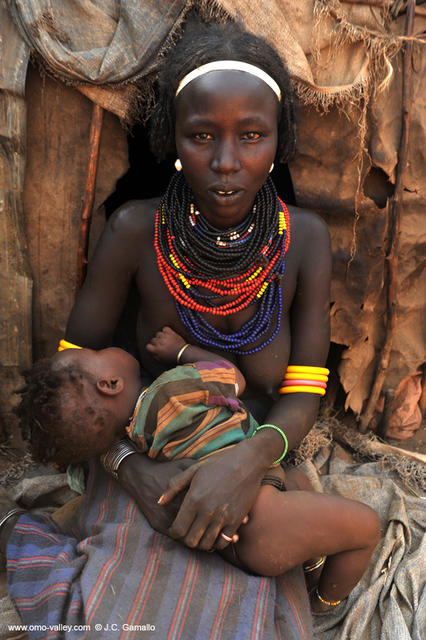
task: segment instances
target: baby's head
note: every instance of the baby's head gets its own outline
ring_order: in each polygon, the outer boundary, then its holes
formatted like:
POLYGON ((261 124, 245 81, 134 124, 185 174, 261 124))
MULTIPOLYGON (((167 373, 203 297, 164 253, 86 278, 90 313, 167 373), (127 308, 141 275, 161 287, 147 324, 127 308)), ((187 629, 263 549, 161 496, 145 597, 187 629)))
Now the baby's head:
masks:
POLYGON ((98 351, 86 349, 67 349, 37 363, 24 374, 26 385, 20 390, 21 400, 15 412, 19 417, 24 438, 29 439, 32 456, 42 463, 52 462, 61 465, 86 461, 105 452, 111 444, 122 436, 139 394, 141 385, 138 362, 129 354, 121 349, 111 348, 98 351))

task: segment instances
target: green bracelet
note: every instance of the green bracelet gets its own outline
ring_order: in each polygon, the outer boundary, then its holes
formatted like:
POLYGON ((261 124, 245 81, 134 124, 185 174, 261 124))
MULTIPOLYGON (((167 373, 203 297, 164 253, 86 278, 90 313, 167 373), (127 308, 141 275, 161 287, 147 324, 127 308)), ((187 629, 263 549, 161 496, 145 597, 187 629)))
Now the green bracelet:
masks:
POLYGON ((264 428, 271 428, 279 432, 282 437, 284 441, 284 448, 283 452, 279 458, 273 463, 274 465, 279 463, 283 460, 287 453, 288 449, 288 440, 286 435, 281 428, 277 427, 276 425, 270 424, 264 424, 257 427, 252 435, 252 437, 260 430, 264 428))

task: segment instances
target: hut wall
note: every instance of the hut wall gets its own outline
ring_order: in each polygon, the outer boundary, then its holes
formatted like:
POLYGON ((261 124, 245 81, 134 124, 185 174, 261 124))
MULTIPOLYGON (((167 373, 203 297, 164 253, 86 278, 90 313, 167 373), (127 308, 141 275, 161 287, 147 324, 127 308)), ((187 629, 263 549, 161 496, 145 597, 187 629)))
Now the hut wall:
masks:
MULTIPOLYGON (((74 89, 47 77, 41 77, 35 68, 30 68, 27 79, 26 94, 28 108, 27 159, 24 188, 25 225, 29 242, 28 248, 34 283, 33 328, 33 347, 35 359, 51 354, 55 351, 59 339, 63 336, 66 322, 75 296, 78 232, 88 161, 89 134, 92 110, 92 102, 74 89)), ((102 217, 101 205, 115 187, 116 181, 128 168, 127 137, 116 116, 108 112, 104 112, 94 208, 95 217, 102 217)))
POLYGON ((31 315, 32 285, 30 269, 26 254, 26 242, 22 212, 23 206, 22 193, 25 165, 25 136, 26 110, 24 96, 24 88, 28 54, 28 48, 22 40, 9 16, 5 3, 0 0, 0 219, 0 438, 8 431, 13 419, 11 411, 13 403, 13 392, 19 382, 19 368, 31 364, 31 315))

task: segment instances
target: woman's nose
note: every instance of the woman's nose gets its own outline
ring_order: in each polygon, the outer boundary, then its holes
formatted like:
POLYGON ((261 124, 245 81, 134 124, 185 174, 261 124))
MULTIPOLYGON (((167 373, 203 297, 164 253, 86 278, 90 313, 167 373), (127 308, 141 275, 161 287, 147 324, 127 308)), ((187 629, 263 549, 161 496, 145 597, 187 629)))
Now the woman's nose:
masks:
POLYGON ((237 171, 241 168, 241 163, 236 145, 229 141, 221 141, 216 144, 213 157, 211 163, 211 169, 221 174, 233 173, 237 171))

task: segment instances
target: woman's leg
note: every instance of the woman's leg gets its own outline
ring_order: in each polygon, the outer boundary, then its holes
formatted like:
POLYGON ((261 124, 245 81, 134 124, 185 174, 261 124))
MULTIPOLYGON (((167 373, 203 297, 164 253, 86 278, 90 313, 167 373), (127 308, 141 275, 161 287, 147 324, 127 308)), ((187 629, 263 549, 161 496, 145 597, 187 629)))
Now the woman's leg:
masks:
MULTIPOLYGON (((251 512, 248 524, 241 526, 238 532, 241 539, 234 545, 239 561, 249 570, 261 575, 279 575, 311 558, 324 555, 328 556, 319 582, 319 592, 324 600, 334 602, 347 596, 363 575, 380 536, 380 524, 377 514, 366 505, 338 496, 321 494, 303 490, 280 492, 272 486, 263 486, 251 512)), ((233 561, 230 552, 226 559, 233 561)))

